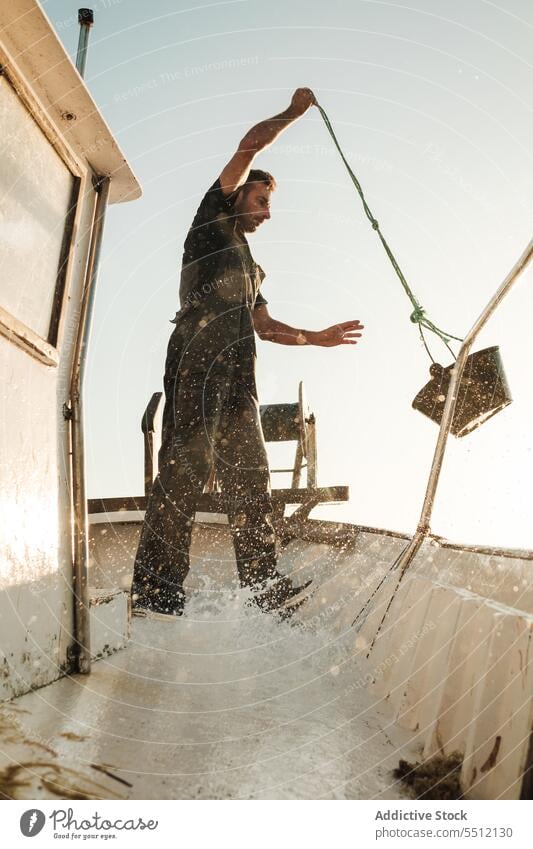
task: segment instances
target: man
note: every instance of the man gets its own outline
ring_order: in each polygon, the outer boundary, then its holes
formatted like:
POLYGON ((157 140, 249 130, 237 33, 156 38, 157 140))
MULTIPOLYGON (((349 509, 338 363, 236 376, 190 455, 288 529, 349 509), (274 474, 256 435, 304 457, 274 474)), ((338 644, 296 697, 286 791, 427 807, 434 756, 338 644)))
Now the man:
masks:
POLYGON ((309 88, 297 89, 286 111, 253 127, 243 138, 236 152, 202 200, 185 241, 180 286, 181 307, 174 320, 176 325, 169 342, 164 376, 165 402, 158 473, 151 493, 135 562, 132 595, 134 613, 173 617, 182 614, 185 600, 183 583, 188 571, 192 525, 197 503, 213 467, 225 498, 241 585, 253 588, 254 600, 261 610, 291 614, 290 601, 303 590, 277 571, 268 462, 261 426, 255 379, 255 331, 261 339, 288 345, 322 345, 356 344, 362 325, 353 320, 315 332, 294 328, 272 318, 260 289, 265 274, 253 259, 246 237, 270 217, 270 197, 277 184, 270 173, 251 168, 254 158, 317 102, 309 88))

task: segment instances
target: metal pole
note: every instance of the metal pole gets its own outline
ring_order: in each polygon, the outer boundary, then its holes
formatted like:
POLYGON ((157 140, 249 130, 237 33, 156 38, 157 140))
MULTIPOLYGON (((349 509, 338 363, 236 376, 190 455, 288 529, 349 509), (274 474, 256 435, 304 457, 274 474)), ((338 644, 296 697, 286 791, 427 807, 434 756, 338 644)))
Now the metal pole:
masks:
POLYGON ((74 517, 74 631, 76 643, 78 672, 90 673, 91 664, 88 577, 89 554, 88 549, 88 521, 85 485, 84 430, 82 394, 86 357, 90 335, 105 217, 110 185, 110 177, 100 177, 95 187, 97 193, 84 287, 80 309, 80 316, 74 354, 70 391, 70 408, 72 455, 72 478, 74 517))
POLYGON ((457 398, 457 388, 460 384, 466 362, 473 343, 489 319, 533 257, 533 240, 531 240, 525 250, 504 280, 463 341, 455 366, 452 370, 447 396, 424 501, 419 522, 418 529, 427 534, 440 473, 447 441, 453 420, 457 398))
POLYGON ((78 21, 80 28, 76 60, 76 67, 81 77, 85 77, 85 71, 90 30, 94 22, 94 14, 92 9, 84 8, 78 9, 78 21))
POLYGON ((476 321, 464 340, 452 372, 434 455, 417 530, 411 542, 398 562, 399 576, 396 585, 369 649, 370 651, 379 632, 405 573, 430 530, 430 520, 447 442, 453 419, 457 398, 457 388, 460 384, 466 362, 472 345, 488 320, 533 258, 533 239, 522 254, 476 321))

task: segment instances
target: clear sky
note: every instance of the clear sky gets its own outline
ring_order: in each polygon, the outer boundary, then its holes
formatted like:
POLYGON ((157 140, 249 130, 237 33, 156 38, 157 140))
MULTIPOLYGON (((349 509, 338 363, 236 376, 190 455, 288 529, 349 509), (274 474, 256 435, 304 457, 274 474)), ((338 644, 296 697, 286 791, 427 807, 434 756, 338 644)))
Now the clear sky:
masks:
MULTIPOLYGON (((529 0, 411 0, 407 3, 372 0, 237 0, 210 3, 191 0, 97 0, 85 80, 144 188, 142 200, 109 209, 87 379, 89 496, 141 494, 143 486, 140 418, 151 393, 161 389, 165 351, 176 309, 182 245, 198 203, 251 125, 286 108, 295 87, 310 86, 330 116, 372 208, 415 293, 433 320, 459 337, 466 333, 532 236, 533 7, 529 0)), ((303 377, 318 426, 319 485, 350 484, 350 504, 317 509, 312 515, 409 532, 416 528, 438 429, 410 407, 413 398, 428 378, 429 360, 409 319, 410 305, 376 238, 317 111, 311 110, 256 161, 278 178, 271 218, 249 239, 254 255, 267 274, 263 286, 272 316, 301 327, 319 329, 346 319, 359 318, 367 328, 361 344, 334 349, 285 347, 258 341, 258 384, 262 403, 296 400, 298 381, 303 377)), ((523 276, 481 336, 477 348, 499 344, 515 403, 470 436, 449 442, 431 530, 457 541, 533 548, 533 410, 531 320, 533 305, 533 267, 523 276)), ((78 40, 77 2, 49 0, 42 4, 72 56, 78 40)), ((272 465, 287 465, 287 445, 271 453, 272 465)), ((434 341, 435 358, 448 365, 450 356, 434 341)), ((274 486, 287 482, 276 474, 274 486)))

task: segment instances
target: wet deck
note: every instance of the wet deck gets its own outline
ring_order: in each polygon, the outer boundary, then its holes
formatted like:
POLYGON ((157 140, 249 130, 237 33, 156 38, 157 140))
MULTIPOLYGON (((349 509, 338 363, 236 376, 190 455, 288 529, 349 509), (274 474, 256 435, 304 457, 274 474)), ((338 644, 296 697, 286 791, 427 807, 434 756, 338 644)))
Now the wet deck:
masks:
POLYGON ((282 623, 245 605, 247 592, 235 589, 233 563, 227 569, 213 558, 202 572, 197 561, 191 575, 186 615, 172 623, 133 618, 129 647, 94 664, 90 676, 71 676, 14 700, 6 708, 16 728, 2 762, 29 764, 16 773, 28 783, 13 788, 12 796, 30 798, 79 792, 89 796, 132 798, 357 799, 402 798, 403 792, 391 774, 401 756, 413 759, 418 753, 410 744, 411 733, 394 725, 366 688, 356 655, 354 629, 332 630, 299 612, 296 624, 282 623), (41 780, 46 763, 54 766, 54 786, 41 780), (23 747, 22 736, 37 742, 35 752, 23 747))

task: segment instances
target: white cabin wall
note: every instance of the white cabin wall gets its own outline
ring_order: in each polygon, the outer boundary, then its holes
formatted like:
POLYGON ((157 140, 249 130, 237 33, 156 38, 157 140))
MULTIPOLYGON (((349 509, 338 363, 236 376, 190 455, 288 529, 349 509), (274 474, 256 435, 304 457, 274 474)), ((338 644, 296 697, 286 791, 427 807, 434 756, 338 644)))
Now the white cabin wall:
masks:
MULTIPOLYGON (((2 520, 0 527, 0 700, 33 689, 56 679, 67 666, 67 649, 73 642, 73 605, 72 532, 69 429, 62 407, 68 399, 73 352, 78 328, 95 202, 92 174, 110 176, 109 204, 132 201, 141 195, 141 188, 111 132, 38 0, 11 0, 0 5, 0 121, 4 135, 0 163, 0 194, 2 198, 2 253, 0 257, 0 452, 0 505, 2 520), (70 244, 59 325, 56 308, 62 286, 56 287, 56 268, 65 261, 65 241, 70 244), (67 213, 80 180, 75 220, 67 213)), ((117 636, 102 643, 110 624, 104 600, 117 609, 125 607, 125 600, 108 593, 95 599, 90 615, 92 630, 97 630, 95 646, 117 645, 117 636)))
POLYGON ((73 239, 74 244, 58 347, 60 360, 57 366, 46 365, 5 337, 0 335, 0 365, 2 372, 2 427, 0 433, 0 449, 3 461, 0 467, 0 507, 3 519, 0 535, 0 624, 1 630, 0 659, 1 669, 0 698, 6 699, 51 682, 67 669, 67 649, 73 638, 72 569, 72 530, 69 455, 69 426, 63 415, 63 403, 67 401, 74 342, 76 337, 94 205, 94 192, 89 176, 82 183, 73 239))

